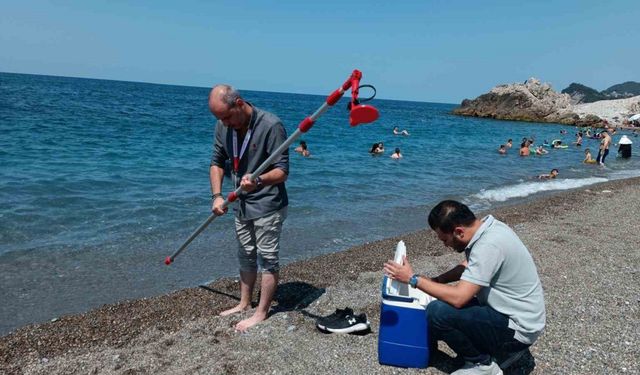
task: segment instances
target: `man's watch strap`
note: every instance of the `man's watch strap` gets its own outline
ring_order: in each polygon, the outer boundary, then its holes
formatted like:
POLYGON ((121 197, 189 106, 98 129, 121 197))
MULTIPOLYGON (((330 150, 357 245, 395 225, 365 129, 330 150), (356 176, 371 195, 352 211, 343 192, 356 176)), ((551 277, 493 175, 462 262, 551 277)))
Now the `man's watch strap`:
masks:
POLYGON ((418 282, 419 276, 418 274, 414 274, 409 280, 409 284, 412 288, 416 288, 418 282))
POLYGON ((215 193, 211 195, 211 199, 215 200, 215 199, 219 197, 222 198, 223 198, 223 195, 220 193, 215 193))
POLYGON ((259 176, 257 177, 256 177, 254 181, 257 189, 264 187, 264 184, 261 177, 259 176))

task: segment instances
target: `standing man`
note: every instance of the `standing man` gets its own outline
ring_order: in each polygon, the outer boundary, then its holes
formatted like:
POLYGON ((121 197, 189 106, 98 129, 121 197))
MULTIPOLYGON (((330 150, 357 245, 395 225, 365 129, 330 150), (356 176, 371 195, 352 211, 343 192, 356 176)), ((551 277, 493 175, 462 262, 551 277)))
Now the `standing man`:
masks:
POLYGON ((601 166, 605 166, 604 162, 606 157, 609 153, 609 148, 611 144, 611 136, 608 134, 611 130, 608 125, 604 126, 605 131, 601 133, 602 139, 600 145, 598 154, 596 160, 601 166))
POLYGON ((218 120, 215 129, 215 140, 210 169, 210 180, 212 196, 212 212, 217 215, 223 215, 226 211, 223 207, 222 183, 224 175, 225 161, 231 160, 231 174, 235 190, 239 186, 243 189, 236 204, 235 227, 237 238, 239 243, 238 256, 240 267, 240 277, 241 299, 238 305, 219 314, 224 316, 250 309, 254 286, 257 278, 258 260, 262 269, 261 294, 259 304, 255 312, 250 318, 242 320, 235 326, 236 330, 243 332, 252 326, 266 319, 278 284, 279 262, 279 241, 283 223, 287 215, 288 199, 285 184, 289 170, 289 157, 287 149, 259 176, 252 180, 250 176, 287 138, 283 124, 277 116, 262 110, 243 100, 238 91, 229 85, 215 85, 209 95, 209 109, 218 120))
POLYGON ((541 283, 534 262, 527 248, 510 228, 490 215, 481 220, 476 218, 467 206, 457 201, 446 200, 441 202, 430 212, 428 220, 430 226, 445 245, 465 254, 465 258, 459 265, 436 277, 430 278, 415 274, 406 257, 402 266, 390 260, 384 267, 385 273, 394 280, 409 284, 437 298, 427 305, 427 316, 431 338, 443 341, 465 360, 465 365, 453 374, 460 375, 483 374, 495 375, 502 374, 501 368, 506 368, 517 360, 541 333, 545 325, 545 308, 541 283), (500 366, 494 361, 495 356, 500 358, 500 366), (447 284, 458 280, 456 285, 447 284))

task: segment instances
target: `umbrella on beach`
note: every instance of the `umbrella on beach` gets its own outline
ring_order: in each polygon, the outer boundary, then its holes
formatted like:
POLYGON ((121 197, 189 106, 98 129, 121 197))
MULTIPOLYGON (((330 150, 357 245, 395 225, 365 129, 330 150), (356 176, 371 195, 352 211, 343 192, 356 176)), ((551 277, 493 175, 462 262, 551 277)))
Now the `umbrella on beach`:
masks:
POLYGON ((636 114, 630 117, 629 118, 630 121, 640 120, 640 114, 636 114))

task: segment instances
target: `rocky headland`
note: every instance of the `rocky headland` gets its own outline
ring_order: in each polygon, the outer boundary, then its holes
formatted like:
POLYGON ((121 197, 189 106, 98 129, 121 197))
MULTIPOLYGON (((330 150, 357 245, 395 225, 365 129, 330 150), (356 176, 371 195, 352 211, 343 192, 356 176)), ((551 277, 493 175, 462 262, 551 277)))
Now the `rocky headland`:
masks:
POLYGON ((458 115, 491 118, 505 120, 553 123, 582 126, 592 126, 596 127, 604 125, 605 121, 614 125, 624 125, 624 120, 640 110, 640 96, 615 100, 607 100, 584 104, 573 104, 571 95, 555 92, 549 83, 541 83, 537 78, 531 78, 522 83, 518 83, 498 85, 486 93, 472 100, 468 99, 463 100, 460 106, 454 109, 453 113, 458 115))

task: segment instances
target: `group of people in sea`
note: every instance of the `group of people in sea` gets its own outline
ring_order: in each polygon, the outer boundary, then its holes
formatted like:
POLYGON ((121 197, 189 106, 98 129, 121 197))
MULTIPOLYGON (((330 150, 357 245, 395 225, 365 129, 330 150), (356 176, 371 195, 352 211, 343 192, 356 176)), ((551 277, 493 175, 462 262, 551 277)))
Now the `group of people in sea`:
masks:
MULTIPOLYGON (((603 129, 599 132, 594 131, 590 128, 578 128, 578 132, 575 134, 576 138, 572 144, 576 147, 581 147, 585 136, 591 139, 599 139, 600 141, 598 153, 596 159, 593 159, 590 148, 586 148, 583 163, 588 164, 597 164, 604 166, 605 160, 608 155, 612 140, 612 135, 615 135, 616 129, 612 128, 605 124, 603 129)), ((553 149, 565 149, 570 146, 565 144, 561 139, 555 139, 550 142, 547 140, 537 146, 534 145, 535 141, 534 137, 523 137, 518 152, 520 157, 526 157, 531 155, 532 153, 539 156, 550 153, 545 147, 553 149)), ((506 155, 509 149, 513 147, 513 139, 508 139, 506 143, 500 145, 497 151, 502 155, 506 155)), ((554 168, 550 173, 538 175, 538 179, 552 179, 557 177, 559 173, 558 169, 554 168)), ((568 131, 563 129, 559 133, 563 136, 568 134, 568 131)))
MULTIPOLYGON (((369 153, 374 156, 383 154, 385 151, 383 142, 377 142, 372 144, 369 153)), ((405 129, 401 130, 400 131, 398 126, 394 126, 392 131, 394 135, 399 135, 408 136, 409 132, 405 129)), ((403 158, 400 148, 396 147, 390 157, 393 159, 399 159, 403 158)))

